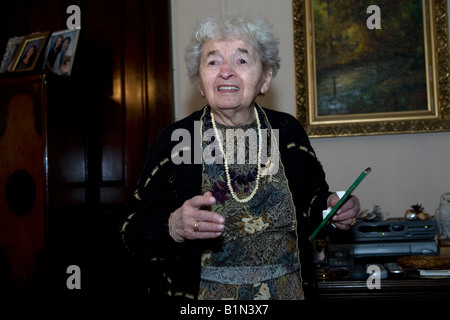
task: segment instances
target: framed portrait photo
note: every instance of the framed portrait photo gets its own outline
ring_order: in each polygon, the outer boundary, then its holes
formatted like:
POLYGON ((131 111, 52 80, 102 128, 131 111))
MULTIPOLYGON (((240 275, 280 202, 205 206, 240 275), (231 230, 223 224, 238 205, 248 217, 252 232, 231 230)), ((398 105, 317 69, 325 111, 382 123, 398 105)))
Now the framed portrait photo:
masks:
POLYGON ((46 49, 44 58, 43 69, 61 76, 70 76, 75 56, 76 49, 80 30, 78 28, 73 30, 65 30, 54 32, 51 35, 46 49))
POLYGON ((450 131, 450 91, 447 7, 447 0, 400 0, 396 1, 382 0, 377 1, 363 0, 332 1, 328 0, 293 0, 297 116, 311 137, 324 137, 445 131, 450 131))
POLYGON ((25 36, 21 36, 19 37, 13 37, 8 40, 5 52, 3 56, 2 61, 0 67, 0 73, 8 72, 10 68, 16 54, 22 43, 25 36))
POLYGON ((35 70, 34 69, 45 46, 48 38, 49 32, 44 32, 31 35, 24 38, 19 48, 15 54, 11 65, 9 69, 10 72, 27 71, 35 70))

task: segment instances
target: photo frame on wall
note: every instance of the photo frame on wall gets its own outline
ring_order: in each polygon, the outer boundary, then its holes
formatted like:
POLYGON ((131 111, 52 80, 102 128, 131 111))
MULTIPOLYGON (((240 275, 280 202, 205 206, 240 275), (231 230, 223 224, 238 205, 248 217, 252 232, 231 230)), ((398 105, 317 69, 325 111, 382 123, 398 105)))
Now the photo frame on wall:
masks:
POLYGON ((13 61, 9 68, 9 72, 29 71, 34 70, 36 65, 38 62, 42 52, 45 47, 49 35, 49 31, 40 33, 33 34, 24 38, 18 50, 14 55, 13 61))
POLYGON ((45 53, 44 58, 43 69, 62 76, 70 76, 72 71, 80 29, 76 29, 74 30, 65 30, 53 32, 50 37, 45 53))
POLYGON ((379 16, 373 16, 376 12, 370 11, 371 1, 361 1, 293 0, 293 10, 297 116, 311 137, 327 137, 440 131, 450 131, 450 92, 447 8, 446 0, 404 0, 396 1, 378 0, 379 16), (370 22, 379 18, 379 26, 371 28, 370 22))

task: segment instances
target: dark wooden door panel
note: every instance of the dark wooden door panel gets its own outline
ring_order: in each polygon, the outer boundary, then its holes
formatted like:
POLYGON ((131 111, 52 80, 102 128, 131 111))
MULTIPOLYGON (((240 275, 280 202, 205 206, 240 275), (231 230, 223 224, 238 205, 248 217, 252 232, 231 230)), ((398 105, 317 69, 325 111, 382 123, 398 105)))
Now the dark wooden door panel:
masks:
POLYGON ((46 160, 46 150, 45 119, 45 98, 44 81, 42 76, 32 76, 5 80, 0 79, 0 155, 0 293, 5 287, 17 291, 30 290, 36 282, 38 265, 44 249, 45 232, 47 219, 46 160))
MULTIPOLYGON (((58 289, 65 289, 66 269, 69 264, 79 264, 83 273, 91 274, 92 285, 104 288, 115 284, 108 281, 111 277, 119 279, 123 274, 118 255, 121 251, 118 234, 121 217, 126 214, 125 204, 133 192, 145 160, 146 152, 158 133, 172 121, 172 92, 170 38, 170 0, 68 1, 46 0, 40 1, 17 0, 5 2, 0 13, 0 48, 5 48, 7 41, 10 37, 24 35, 39 31, 57 31, 66 29, 67 7, 73 3, 81 8, 81 29, 71 77, 63 78, 50 74, 46 75, 47 87, 47 123, 48 157, 47 185, 48 191, 48 225, 47 234, 50 257, 50 275, 57 278, 54 282, 58 289)), ((34 232, 42 232, 40 224, 35 224, 34 232)), ((12 149, 8 148, 7 153, 13 153, 12 149)))

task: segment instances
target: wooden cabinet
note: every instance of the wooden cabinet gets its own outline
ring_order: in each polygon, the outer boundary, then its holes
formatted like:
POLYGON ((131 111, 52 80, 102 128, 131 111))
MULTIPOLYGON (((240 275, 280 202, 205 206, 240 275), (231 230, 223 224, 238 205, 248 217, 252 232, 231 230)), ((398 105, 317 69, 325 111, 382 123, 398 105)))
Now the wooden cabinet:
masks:
POLYGON ((47 167, 46 112, 46 98, 45 79, 44 75, 6 78, 0 78, 0 208, 0 286, 2 290, 9 289, 20 291, 28 290, 35 285, 43 266, 43 256, 47 214, 47 167))

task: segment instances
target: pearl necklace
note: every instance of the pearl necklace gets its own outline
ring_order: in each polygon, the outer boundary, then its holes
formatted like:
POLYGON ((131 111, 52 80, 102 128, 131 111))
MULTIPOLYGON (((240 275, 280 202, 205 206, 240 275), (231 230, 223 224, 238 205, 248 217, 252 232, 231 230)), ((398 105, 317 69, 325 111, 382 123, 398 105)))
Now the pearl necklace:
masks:
POLYGON ((232 186, 231 181, 230 172, 227 159, 218 131, 214 117, 213 113, 211 111, 211 120, 213 127, 216 138, 217 137, 219 148, 223 156, 224 160, 224 164, 227 183, 228 188, 234 200, 240 203, 246 203, 250 201, 255 195, 258 190, 261 172, 261 156, 262 146, 261 125, 258 113, 255 106, 254 111, 258 128, 258 134, 259 140, 258 145, 257 168, 257 174, 256 179, 255 186, 253 190, 250 195, 244 198, 239 198, 235 192, 232 186))

